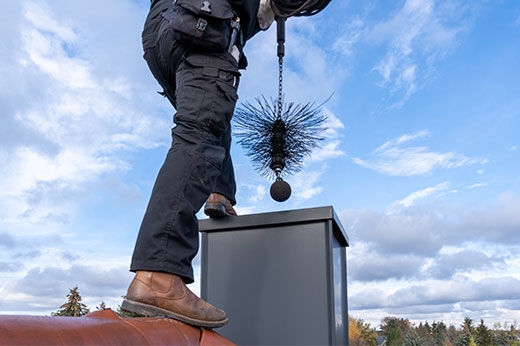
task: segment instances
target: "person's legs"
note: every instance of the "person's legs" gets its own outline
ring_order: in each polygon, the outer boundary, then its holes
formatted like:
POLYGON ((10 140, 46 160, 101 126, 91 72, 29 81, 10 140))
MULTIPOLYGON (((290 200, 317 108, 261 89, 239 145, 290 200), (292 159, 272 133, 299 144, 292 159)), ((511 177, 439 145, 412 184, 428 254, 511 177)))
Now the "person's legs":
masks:
POLYGON ((131 270, 161 271, 181 276, 187 284, 193 282, 193 273, 191 262, 198 250, 199 243, 198 232, 198 223, 195 215, 200 209, 216 185, 217 178, 223 173, 227 175, 222 169, 226 156, 226 149, 222 144, 236 101, 236 68, 225 56, 188 53, 177 69, 176 83, 177 87, 176 92, 177 112, 175 116, 176 125, 172 130, 173 143, 155 183, 150 201, 141 226, 132 261, 131 270))
POLYGON ((131 271, 137 272, 122 304, 123 310, 146 315, 166 315, 197 326, 217 327, 227 323, 225 312, 196 297, 184 284, 193 282, 193 271, 191 262, 198 250, 198 223, 195 215, 213 190, 219 176, 230 176, 225 170, 230 164, 225 161, 230 149, 225 146, 231 118, 237 97, 238 73, 235 61, 227 54, 198 54, 191 52, 175 40, 161 14, 169 4, 162 2, 150 12, 143 33, 143 45, 148 66, 177 111, 174 117, 176 125, 172 130, 172 145, 158 174, 147 209, 142 222, 131 263, 131 271), (160 36, 154 38, 154 32, 161 32, 160 36))

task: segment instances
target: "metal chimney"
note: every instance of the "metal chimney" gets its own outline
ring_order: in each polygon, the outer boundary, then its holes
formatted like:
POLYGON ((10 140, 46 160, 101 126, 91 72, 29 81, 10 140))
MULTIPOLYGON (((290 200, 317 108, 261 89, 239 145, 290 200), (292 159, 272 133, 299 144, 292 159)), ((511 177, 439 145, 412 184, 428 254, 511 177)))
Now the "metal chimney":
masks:
POLYGON ((279 345, 283 344, 346 345, 348 341, 348 319, 346 271, 348 238, 332 206, 267 213, 217 219, 200 220, 199 226, 202 233, 202 255, 201 297, 225 310, 230 320, 228 324, 218 330, 221 335, 240 345, 279 345))

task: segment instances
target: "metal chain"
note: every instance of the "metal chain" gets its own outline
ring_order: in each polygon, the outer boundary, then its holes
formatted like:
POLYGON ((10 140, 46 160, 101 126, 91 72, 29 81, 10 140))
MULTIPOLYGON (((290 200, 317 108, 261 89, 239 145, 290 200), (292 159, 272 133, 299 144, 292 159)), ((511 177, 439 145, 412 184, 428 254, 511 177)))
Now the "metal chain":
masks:
POLYGON ((279 76, 278 95, 278 119, 281 119, 282 115, 282 96, 283 89, 282 91, 283 79, 283 57, 279 57, 279 76))

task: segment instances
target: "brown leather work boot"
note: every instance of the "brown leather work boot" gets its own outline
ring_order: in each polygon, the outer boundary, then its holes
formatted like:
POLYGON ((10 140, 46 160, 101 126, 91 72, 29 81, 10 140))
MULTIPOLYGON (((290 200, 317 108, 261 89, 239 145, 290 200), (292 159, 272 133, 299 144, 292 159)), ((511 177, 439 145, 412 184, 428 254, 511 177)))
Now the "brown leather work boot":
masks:
POLYGON ((205 214, 212 218, 217 218, 231 215, 238 216, 232 205, 230 201, 224 196, 220 194, 216 193, 211 193, 206 202, 204 209, 205 214))
POLYGON ((220 327, 226 324, 228 320, 224 311, 213 306, 191 292, 180 277, 169 273, 145 271, 137 271, 126 296, 121 306, 121 309, 138 314, 149 316, 167 316, 186 323, 197 326, 212 328, 220 327))

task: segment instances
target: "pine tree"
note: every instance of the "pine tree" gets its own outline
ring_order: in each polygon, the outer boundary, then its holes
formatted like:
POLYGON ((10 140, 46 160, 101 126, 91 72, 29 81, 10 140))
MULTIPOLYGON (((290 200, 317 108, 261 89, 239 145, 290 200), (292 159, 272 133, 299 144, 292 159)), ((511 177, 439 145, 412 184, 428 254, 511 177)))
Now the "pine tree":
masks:
POLYGON ((465 317, 464 322, 464 324, 462 326, 463 329, 468 331, 471 335, 473 333, 474 329, 473 324, 473 320, 468 317, 465 317))
POLYGON ((382 321, 380 328, 382 332, 381 334, 387 338, 387 345, 391 346, 398 345, 402 345, 404 341, 406 335, 408 331, 411 327, 411 325, 408 319, 399 318, 393 317, 385 317, 382 321))
POLYGON ((77 285, 75 288, 71 289, 69 294, 67 295, 68 301, 61 306, 59 310, 51 314, 53 316, 60 316, 79 317, 84 315, 89 312, 85 304, 81 303, 82 298, 81 297, 78 290, 77 285))
POLYGON ((419 346, 423 345, 423 344, 420 339, 414 331, 413 329, 409 329, 407 333, 404 341, 403 346, 419 346))
POLYGON ((109 309, 106 306, 105 302, 103 301, 101 301, 100 305, 97 307, 95 308, 98 310, 104 310, 109 309))
POLYGON ((432 331, 433 326, 431 328, 427 321, 425 324, 420 323, 416 328, 415 326, 415 333, 421 342, 422 344, 429 345, 435 345, 435 340, 432 331))
POLYGON ((462 330, 460 334, 455 343, 456 346, 470 346, 472 339, 471 334, 468 333, 467 330, 462 330))
POLYGON ((483 319, 481 319, 481 321, 480 325, 476 328, 475 333, 475 340, 477 345, 480 346, 491 346, 493 343, 492 336, 489 330, 484 323, 483 319))
POLYGON ((473 321, 470 318, 466 317, 462 326, 462 329, 459 336, 455 342, 456 346, 471 346, 475 345, 472 334, 473 329, 474 329, 472 325, 473 321))
POLYGON ((459 331, 452 325, 450 325, 446 330, 446 338, 447 340, 452 346, 456 344, 456 341, 459 335, 459 331))
POLYGON ((508 332, 507 331, 497 328, 492 332, 493 345, 510 345, 511 343, 510 336, 508 332))
POLYGON ((445 345, 447 340, 447 328, 445 324, 442 321, 438 323, 434 321, 432 324, 432 335, 436 346, 437 345, 445 345))

